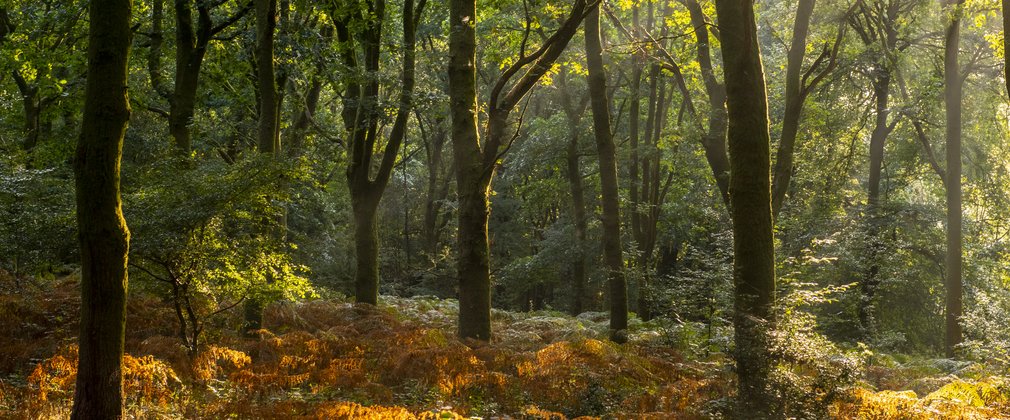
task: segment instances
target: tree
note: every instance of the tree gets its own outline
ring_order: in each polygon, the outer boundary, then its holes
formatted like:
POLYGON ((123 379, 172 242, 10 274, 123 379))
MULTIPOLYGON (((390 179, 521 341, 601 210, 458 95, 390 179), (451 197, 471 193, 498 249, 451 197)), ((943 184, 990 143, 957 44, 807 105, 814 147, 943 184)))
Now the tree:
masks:
POLYGON ((946 189, 947 214, 946 257, 945 342, 945 352, 947 357, 954 357, 956 346, 962 342, 962 332, 960 321, 962 314, 962 208, 961 185, 961 107, 963 80, 958 61, 960 30, 960 20, 962 12, 963 0, 947 0, 944 4, 948 14, 944 48, 944 91, 946 115, 946 172, 947 176, 946 189))
MULTIPOLYGON (((52 120, 45 115, 62 102, 66 102, 69 95, 83 80, 83 64, 77 51, 78 43, 87 35, 83 32, 86 8, 69 7, 53 2, 7 2, 12 10, 8 11, 7 6, 0 8, 0 46, 10 37, 11 54, 5 57, 5 64, 0 67, 0 71, 9 74, 15 84, 23 112, 23 138, 21 142, 21 149, 31 154, 40 141, 52 136, 52 120)), ((70 118, 64 118, 64 125, 71 125, 70 118)), ((72 124, 76 133, 76 119, 72 124)))
POLYGON ((1010 27, 1010 0, 1002 0, 1001 4, 1002 6, 1003 28, 1004 35, 1003 39, 1004 61, 1004 77, 1007 91, 1010 95, 1010 55, 1006 55, 1006 51, 1010 50, 1010 37, 1006 37, 1005 35, 1010 27))
POLYGON ((833 45, 825 45, 820 54, 804 73, 802 68, 807 45, 807 39, 814 10, 815 0, 800 0, 795 14, 792 38, 787 55, 786 72, 785 105, 779 141, 773 173, 772 201, 773 217, 777 217, 781 209, 790 185, 794 169, 794 151, 805 101, 814 88, 835 68, 837 55, 845 28, 843 24, 833 45))
POLYGON ((129 232, 122 214, 120 192, 120 161, 125 133, 130 116, 127 83, 131 33, 132 2, 128 0, 91 1, 89 15, 91 24, 89 34, 87 83, 82 127, 74 162, 79 239, 81 252, 81 312, 78 369, 72 419, 109 419, 122 417, 122 361, 124 349, 129 241, 129 232))
POLYGON ((570 13, 555 32, 545 39, 540 47, 528 55, 525 47, 534 27, 528 14, 518 59, 504 69, 489 93, 487 112, 486 139, 482 145, 477 130, 477 95, 475 62, 476 46, 476 3, 471 0, 452 0, 450 4, 449 87, 450 113, 452 117, 452 139, 454 160, 456 167, 458 205, 459 287, 460 311, 459 335, 464 338, 490 340, 491 278, 487 226, 489 214, 489 197, 495 170, 516 137, 507 131, 511 114, 529 92, 551 68, 577 30, 585 16, 587 4, 585 0, 577 0, 573 5, 570 13), (524 73, 510 86, 510 82, 525 69, 524 73))
POLYGON ((696 40, 697 60, 699 64, 709 103, 709 109, 708 128, 702 138, 702 144, 705 150, 705 154, 714 179, 725 204, 729 209, 729 166, 726 141, 727 120, 726 109, 726 87, 716 76, 711 56, 711 43, 709 33, 709 26, 701 6, 697 0, 682 0, 689 12, 696 40))
POLYGON ((576 105, 567 84, 568 71, 559 74, 558 85, 562 104, 568 125, 569 140, 566 149, 566 173, 569 185, 569 191, 572 197, 572 215, 574 227, 575 255, 572 264, 572 278, 574 291, 571 312, 575 315, 582 313, 584 302, 586 298, 586 237, 588 226, 584 193, 583 176, 580 161, 579 145, 581 120, 589 101, 589 95, 584 93, 576 105))
POLYGON ((411 113, 415 80, 415 31, 426 1, 420 0, 416 7, 413 0, 404 0, 402 14, 403 36, 400 87, 396 116, 374 177, 372 175, 374 149, 381 135, 379 124, 383 117, 380 105, 378 72, 380 63, 383 20, 385 15, 385 0, 378 0, 370 4, 367 15, 358 9, 346 10, 333 9, 338 40, 346 44, 342 55, 345 65, 353 71, 356 80, 349 80, 342 115, 349 139, 350 159, 346 174, 351 198, 355 227, 354 233, 356 262, 355 279, 355 296, 357 302, 376 305, 378 300, 379 273, 378 258, 377 208, 391 176, 400 147, 405 137, 407 123, 411 113), (363 70, 354 51, 355 39, 359 39, 364 61, 363 70), (361 34, 351 33, 355 24, 364 27, 361 34))
MULTIPOLYGON (((280 103, 274 76, 274 34, 276 26, 277 8, 276 0, 254 0, 256 26, 255 63, 256 85, 259 111, 257 129, 258 151, 276 158, 280 156, 281 150, 279 131, 279 117, 280 103)), ((261 300, 253 297, 245 302, 245 323, 243 327, 244 333, 250 335, 261 327, 263 306, 261 300)), ((193 334, 191 350, 196 351, 198 334, 193 334)), ((283 225, 273 234, 283 237, 283 225)), ((197 321, 193 318, 190 322, 197 332, 197 321)))
POLYGON ((772 395, 768 389, 770 358, 766 333, 774 321, 772 308, 775 298, 775 268, 771 198, 770 143, 766 89, 752 1, 716 0, 716 8, 721 36, 727 97, 730 174, 729 188, 734 239, 734 322, 740 412, 759 418, 771 417, 772 395))
POLYGON ((201 69, 210 41, 216 36, 236 22, 250 11, 252 4, 246 4, 232 15, 215 25, 212 19, 212 10, 225 2, 195 1, 197 13, 197 22, 195 28, 192 13, 193 0, 175 0, 176 24, 176 51, 175 84, 169 98, 170 110, 168 116, 170 133, 179 152, 187 155, 192 149, 192 140, 190 127, 193 118, 201 69))
POLYGON ((877 261, 883 249, 881 234, 881 213, 880 190, 886 143, 889 135, 893 132, 901 118, 901 114, 892 113, 891 83, 898 70, 898 55, 906 46, 899 47, 899 31, 903 23, 902 16, 906 16, 918 5, 918 1, 886 0, 887 1, 860 2, 855 5, 855 10, 847 16, 849 24, 865 47, 873 53, 870 62, 858 68, 869 79, 873 95, 874 124, 869 143, 869 168, 867 192, 868 243, 868 254, 869 266, 860 282, 861 296, 858 311, 860 325, 864 332, 872 334, 875 328, 873 324, 873 305, 879 281, 880 266, 877 261))
POLYGON ((277 98, 277 88, 274 77, 274 34, 276 25, 277 9, 276 0, 255 0, 256 26, 256 42, 255 51, 257 86, 259 102, 259 112, 257 132, 259 151, 263 153, 279 154, 281 150, 279 131, 279 104, 277 98))
POLYGON ((626 331, 628 324, 628 301, 620 229, 620 219, 616 148, 612 132, 604 66, 602 40, 600 28, 600 4, 594 4, 586 18, 584 27, 588 74, 587 81, 590 97, 590 104, 593 116, 593 125, 600 170, 604 260, 607 272, 610 307, 610 337, 613 342, 626 342, 626 331))
POLYGON ((453 153, 456 164, 457 192, 459 198, 458 263, 460 288, 459 333, 460 337, 490 340, 490 274, 489 247, 487 235, 488 201, 490 174, 485 175, 481 157, 481 148, 477 125, 476 46, 476 0, 451 0, 449 18, 449 94, 453 153))

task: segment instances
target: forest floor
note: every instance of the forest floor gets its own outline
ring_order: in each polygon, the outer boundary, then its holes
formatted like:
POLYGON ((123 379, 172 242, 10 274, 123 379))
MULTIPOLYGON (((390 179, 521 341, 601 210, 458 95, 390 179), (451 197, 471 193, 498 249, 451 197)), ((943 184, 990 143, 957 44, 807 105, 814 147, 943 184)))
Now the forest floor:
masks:
MULTIPOLYGON (((607 342, 605 313, 586 313, 574 318, 557 312, 515 313, 495 310, 493 314, 494 339, 489 343, 463 343, 454 336, 456 301, 422 297, 410 298, 382 297, 378 308, 333 298, 270 305, 264 313, 264 328, 252 339, 238 335, 239 315, 225 317, 207 326, 206 344, 198 355, 190 355, 175 336, 175 313, 159 298, 132 290, 128 314, 124 383, 129 418, 321 418, 505 418, 560 419, 582 416, 608 418, 730 418, 734 389, 731 359, 702 341, 698 327, 666 321, 632 322, 627 345, 607 342)), ((899 356, 878 355, 860 366, 846 386, 837 388, 816 369, 795 365, 786 374, 800 392, 782 394, 790 412, 800 418, 1010 418, 1010 381, 977 364, 899 356)), ((73 276, 45 281, 18 282, 0 271, 0 418, 69 418, 76 363, 76 317, 79 307, 77 279, 73 276)))

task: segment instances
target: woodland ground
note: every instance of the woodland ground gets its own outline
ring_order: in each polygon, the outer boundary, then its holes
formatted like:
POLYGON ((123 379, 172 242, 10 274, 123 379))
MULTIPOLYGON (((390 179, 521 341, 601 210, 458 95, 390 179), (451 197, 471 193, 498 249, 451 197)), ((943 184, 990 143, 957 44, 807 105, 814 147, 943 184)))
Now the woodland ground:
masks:
MULTIPOLYGON (((422 297, 410 298, 382 297, 379 308, 354 304, 340 297, 272 304, 265 310, 264 329, 249 339, 237 334, 241 320, 237 312, 207 326, 207 344, 198 355, 190 355, 173 335, 176 328, 174 312, 158 298, 134 292, 129 303, 124 380, 130 418, 170 419, 177 418, 503 418, 560 419, 582 416, 609 418, 729 418, 734 389, 731 361, 698 325, 667 321, 633 322, 626 345, 606 341, 606 313, 585 313, 576 318, 555 312, 518 313, 499 311, 493 313, 495 337, 490 344, 463 343, 454 336, 456 301, 422 297)), ((793 388, 783 392, 784 408, 799 417, 892 419, 925 418, 1010 418, 1010 381, 982 364, 878 354, 863 348, 849 353, 862 355, 854 366, 842 355, 828 363, 849 363, 845 381, 814 364, 794 363, 778 372, 793 388)), ((50 280, 18 279, 0 272, 0 418, 41 419, 68 417, 73 390, 76 358, 75 338, 79 291, 75 275, 50 280)), ((709 336, 726 336, 726 330, 709 336)))

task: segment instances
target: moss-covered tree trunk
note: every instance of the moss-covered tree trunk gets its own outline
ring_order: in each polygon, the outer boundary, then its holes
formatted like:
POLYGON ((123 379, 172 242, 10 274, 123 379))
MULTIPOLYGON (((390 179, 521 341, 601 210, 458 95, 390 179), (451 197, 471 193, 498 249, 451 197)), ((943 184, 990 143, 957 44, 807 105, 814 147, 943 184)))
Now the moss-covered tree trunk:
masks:
POLYGON ((586 17, 584 25, 588 75, 587 80, 591 98, 590 102, 593 116, 593 125, 597 148, 600 170, 604 261, 607 269, 610 306, 610 339, 616 342, 625 342, 628 322, 628 301, 620 231, 620 219, 616 148, 612 132, 604 66, 601 34, 599 5, 595 4, 586 17))
POLYGON ((169 100, 170 104, 169 118, 169 131, 174 140, 177 152, 188 155, 192 149, 191 126, 194 114, 201 70, 208 46, 213 37, 236 22, 252 8, 248 5, 241 8, 236 13, 215 25, 212 19, 212 9, 224 3, 201 1, 195 1, 197 15, 195 28, 193 18, 193 0, 174 0, 176 28, 175 84, 169 100))
MULTIPOLYGON (((279 132, 277 89, 274 76, 274 33, 276 25, 276 0, 257 0, 254 2, 256 23, 256 43, 255 48, 256 84, 259 113, 257 127, 258 149, 260 153, 271 155, 276 158, 281 152, 279 132)), ((251 295, 244 303, 244 321, 243 331, 248 337, 261 328, 264 299, 260 296, 251 295)), ((271 234, 283 236, 283 228, 275 228, 271 234)))
POLYGON ((572 279, 573 291, 571 313, 577 315, 583 312, 586 294, 587 275, 586 270, 586 243, 588 227, 588 221, 586 210, 584 187, 579 146, 581 120, 588 104, 589 96, 584 94, 579 104, 574 103, 572 96, 567 84, 569 73, 564 71, 558 78, 559 92, 567 120, 569 140, 566 149, 566 174, 572 201, 572 219, 574 227, 574 255, 572 263, 572 279))
POLYGON ((945 352, 947 357, 954 357, 956 348, 962 341, 962 332, 960 321, 962 314, 962 252, 961 139, 962 113, 961 109, 962 91, 962 77, 958 61, 959 37, 963 0, 947 0, 945 4, 949 19, 947 23, 945 41, 944 70, 947 144, 946 149, 947 178, 946 187, 947 214, 946 293, 945 311, 946 317, 945 352))
POLYGON ((726 141, 727 122, 726 107, 726 89, 724 84, 719 81, 712 62, 711 53, 711 44, 709 34, 709 25, 701 5, 697 0, 682 0, 689 12, 697 47, 696 56, 699 64, 708 98, 709 106, 709 112, 708 131, 703 135, 702 142, 708 163, 727 209, 729 208, 729 165, 726 141))
POLYGON ((509 120, 510 113, 552 67, 563 52, 584 18, 587 4, 585 0, 576 0, 567 18, 535 53, 525 56, 505 68, 491 90, 488 98, 486 140, 482 146, 477 130, 477 121, 475 57, 476 50, 475 25, 476 4, 474 0, 451 0, 449 17, 450 35, 448 77, 453 150, 457 178, 459 238, 460 323, 459 330, 461 338, 490 339, 490 275, 487 224, 489 213, 490 186, 499 161, 507 151, 513 138, 509 120), (520 76, 512 83, 514 76, 520 76))
POLYGON ((90 19, 87 80, 82 128, 74 160, 78 228, 82 262, 81 269, 81 312, 78 369, 72 419, 113 419, 122 417, 122 361, 124 349, 129 233, 121 209, 119 168, 125 132, 130 116, 127 88, 128 55, 130 50, 132 2, 128 0, 95 0, 90 3, 90 19))
POLYGON ((815 4, 815 0, 800 0, 795 15, 792 38, 787 56, 786 77, 785 106, 778 148, 776 155, 777 159, 774 167, 773 190, 773 217, 777 215, 782 206, 789 187, 794 169, 794 162, 793 155, 799 129, 800 120, 806 95, 803 88, 802 67, 807 46, 807 37, 815 4))
POLYGON ((380 67, 382 32, 382 22, 386 2, 378 0, 369 4, 368 15, 338 15, 337 37, 348 46, 343 53, 344 63, 351 68, 360 67, 353 48, 354 40, 359 40, 367 80, 350 80, 345 96, 343 117, 350 141, 350 160, 346 173, 355 221, 354 233, 356 256, 355 287, 356 302, 376 305, 378 301, 379 279, 379 246, 376 228, 378 205, 389 181, 401 145, 406 134, 406 127, 412 106, 412 98, 415 81, 415 29, 418 23, 417 17, 423 12, 424 2, 418 2, 416 11, 413 0, 405 1, 402 8, 403 48, 398 110, 373 179, 372 176, 374 149, 381 136, 378 125, 381 118, 379 106, 379 82, 376 77, 380 67), (359 25, 363 28, 360 36, 351 32, 359 25))
POLYGON ((752 1, 738 0, 715 0, 721 36, 727 94, 730 177, 729 187, 734 237, 734 319, 739 406, 740 412, 752 418, 769 418, 772 414, 772 393, 767 389, 770 366, 767 331, 772 326, 775 291, 775 274, 770 169, 770 140, 766 91, 752 1))
POLYGON ((490 171, 485 171, 479 141, 477 125, 477 97, 475 64, 476 42, 475 34, 476 14, 476 0, 451 0, 449 18, 449 94, 451 121, 451 136, 456 170, 458 203, 458 264, 460 309, 459 314, 459 335, 464 338, 490 340, 490 274, 487 230, 490 171))
MULTIPOLYGON (((1004 57, 1004 74, 1007 93, 1010 94, 1010 56, 1004 52, 1010 51, 1010 37, 1005 36, 1003 37, 1004 57)), ((1010 0, 1001 0, 1002 9, 1003 25, 1004 34, 1010 32, 1010 0)))
POLYGON ((280 146, 278 126, 278 111, 277 90, 274 74, 274 35, 276 24, 276 0, 255 0, 256 26, 256 35, 255 56, 259 111, 257 131, 258 146, 261 153, 276 154, 280 152, 280 146))

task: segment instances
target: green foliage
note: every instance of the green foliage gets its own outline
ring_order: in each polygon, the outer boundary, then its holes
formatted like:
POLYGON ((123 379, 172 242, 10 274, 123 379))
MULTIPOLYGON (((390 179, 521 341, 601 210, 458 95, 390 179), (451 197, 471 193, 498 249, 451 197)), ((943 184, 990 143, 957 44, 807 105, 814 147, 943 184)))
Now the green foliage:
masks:
POLYGON ((864 345, 851 350, 845 350, 817 331, 816 317, 809 312, 809 308, 833 302, 842 293, 854 285, 847 285, 818 289, 810 288, 810 284, 790 284, 787 288, 793 290, 781 297, 777 310, 778 315, 777 324, 771 335, 773 364, 772 382, 778 394, 779 411, 795 418, 814 419, 827 418, 831 405, 846 395, 846 391, 855 384, 869 352, 864 345))
POLYGON ((284 230, 283 196, 279 195, 276 183, 291 174, 260 157, 239 161, 232 165, 209 162, 194 167, 186 160, 167 159, 137 174, 141 187, 128 193, 124 213, 128 220, 135 220, 131 227, 135 239, 131 244, 131 265, 140 277, 160 281, 172 304, 186 312, 186 320, 179 311, 180 331, 185 331, 189 322, 189 346, 196 350, 202 322, 246 299, 262 302, 284 299, 299 299, 313 295, 313 290, 305 276, 306 268, 292 261, 283 238, 284 230))
POLYGON ((73 261, 77 256, 76 224, 72 174, 66 168, 34 170, 18 166, 9 166, 8 162, 0 162, 0 256, 0 268, 18 275, 62 271, 62 266, 73 261))

